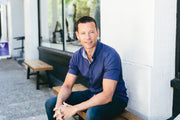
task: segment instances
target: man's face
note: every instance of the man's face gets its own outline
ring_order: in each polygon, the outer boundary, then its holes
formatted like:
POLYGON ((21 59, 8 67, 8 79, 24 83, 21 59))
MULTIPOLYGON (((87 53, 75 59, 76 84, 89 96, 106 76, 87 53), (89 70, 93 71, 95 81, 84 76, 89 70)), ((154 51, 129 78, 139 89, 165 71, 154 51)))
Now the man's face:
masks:
POLYGON ((81 42, 82 46, 87 50, 87 49, 91 49, 95 48, 97 43, 97 39, 99 35, 99 31, 100 30, 96 29, 95 24, 94 22, 89 22, 85 23, 82 23, 78 24, 78 31, 76 33, 77 37, 81 42))

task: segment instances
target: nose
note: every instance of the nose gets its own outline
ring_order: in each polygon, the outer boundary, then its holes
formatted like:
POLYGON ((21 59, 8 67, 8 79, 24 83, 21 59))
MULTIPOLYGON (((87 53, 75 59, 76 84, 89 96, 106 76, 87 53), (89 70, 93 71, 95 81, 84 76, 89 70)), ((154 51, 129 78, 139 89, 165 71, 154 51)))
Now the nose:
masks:
POLYGON ((86 39, 91 39, 91 37, 90 33, 87 33, 86 35, 86 39))

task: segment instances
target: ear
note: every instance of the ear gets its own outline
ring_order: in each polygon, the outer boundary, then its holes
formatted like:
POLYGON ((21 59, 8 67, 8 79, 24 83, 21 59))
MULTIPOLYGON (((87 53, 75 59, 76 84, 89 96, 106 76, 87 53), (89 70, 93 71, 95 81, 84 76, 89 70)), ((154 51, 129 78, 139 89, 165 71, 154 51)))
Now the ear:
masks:
POLYGON ((97 33, 99 38, 99 29, 97 27, 97 33))
POLYGON ((76 36, 78 39, 79 41, 79 34, 76 30, 76 36))

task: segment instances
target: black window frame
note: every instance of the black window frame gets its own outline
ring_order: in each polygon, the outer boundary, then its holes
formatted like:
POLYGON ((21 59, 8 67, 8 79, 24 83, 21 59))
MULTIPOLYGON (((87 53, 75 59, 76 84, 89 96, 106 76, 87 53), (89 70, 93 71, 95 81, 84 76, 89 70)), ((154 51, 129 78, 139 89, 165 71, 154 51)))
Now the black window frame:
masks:
POLYGON ((176 55, 175 62, 175 78, 176 78, 180 79, 180 1, 177 1, 177 19, 176 23, 177 21, 176 28, 176 50, 175 57, 176 55))

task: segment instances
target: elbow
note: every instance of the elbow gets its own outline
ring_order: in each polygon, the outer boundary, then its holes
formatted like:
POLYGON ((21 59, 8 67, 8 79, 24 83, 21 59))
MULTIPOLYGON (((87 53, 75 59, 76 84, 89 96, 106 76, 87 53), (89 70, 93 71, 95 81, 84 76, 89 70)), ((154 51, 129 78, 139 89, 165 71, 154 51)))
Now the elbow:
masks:
POLYGON ((104 92, 103 90, 102 95, 103 93, 103 99, 104 97, 103 102, 104 104, 108 104, 108 103, 112 102, 113 94, 108 92, 104 92))
POLYGON ((112 98, 111 96, 108 100, 108 103, 112 102, 112 98))
POLYGON ((105 102, 104 100, 105 104, 111 103, 109 102, 112 102, 112 96, 109 96, 105 97, 105 102))

